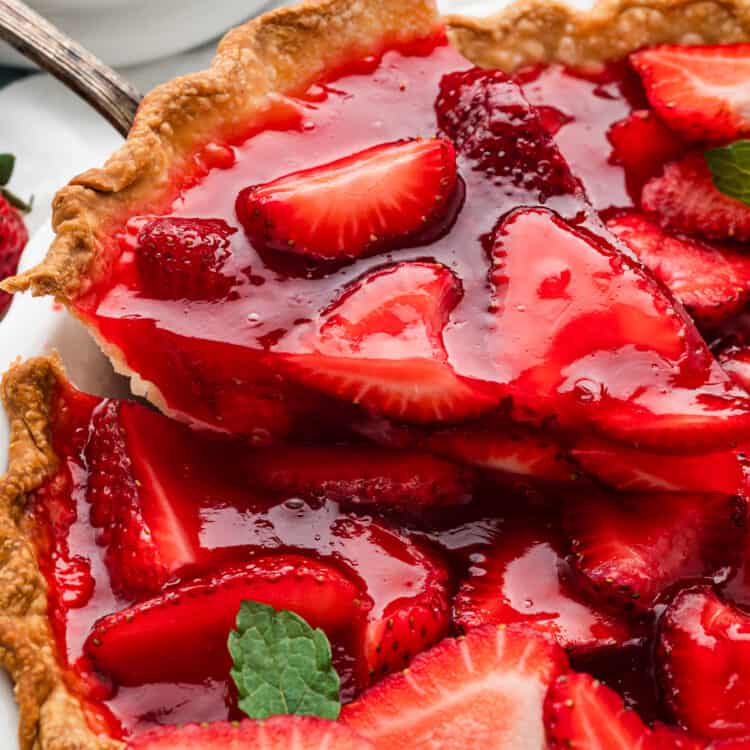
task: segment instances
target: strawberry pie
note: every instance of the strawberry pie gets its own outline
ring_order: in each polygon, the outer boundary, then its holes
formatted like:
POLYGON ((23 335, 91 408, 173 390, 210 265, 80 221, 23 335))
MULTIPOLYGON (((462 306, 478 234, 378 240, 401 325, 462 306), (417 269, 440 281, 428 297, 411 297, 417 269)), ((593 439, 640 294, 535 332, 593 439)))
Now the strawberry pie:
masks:
POLYGON ((747 516, 750 428, 750 50, 742 6, 662 0, 646 8, 627 0, 583 14, 533 0, 485 21, 438 17, 429 0, 323 0, 271 13, 228 34, 210 70, 166 84, 145 97, 127 141, 104 166, 75 178, 54 200, 55 241, 42 264, 4 283, 4 289, 54 295, 85 325, 140 399, 123 401, 85 394, 68 381, 57 355, 15 364, 2 383, 12 431, 8 473, 0 486, 0 653, 17 686, 21 750, 232 750, 239 747, 367 750, 750 749, 750 561, 747 516))

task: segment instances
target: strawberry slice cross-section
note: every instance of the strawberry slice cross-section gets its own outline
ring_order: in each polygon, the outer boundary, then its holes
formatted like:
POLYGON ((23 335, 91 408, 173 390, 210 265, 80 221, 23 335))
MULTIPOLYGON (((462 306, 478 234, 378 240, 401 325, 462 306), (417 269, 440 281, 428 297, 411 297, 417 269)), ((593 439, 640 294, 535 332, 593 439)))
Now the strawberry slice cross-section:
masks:
POLYGON ((739 312, 750 298, 750 257, 733 248, 710 244, 690 238, 671 235, 645 216, 632 212, 611 219, 606 225, 638 255, 641 260, 687 309, 701 329, 713 328, 739 312))
POLYGON ((746 504, 739 496, 655 494, 611 498, 597 497, 580 498, 567 503, 564 513, 564 525, 570 540, 573 568, 580 584, 594 601, 621 611, 635 610, 642 611, 653 607, 662 591, 682 579, 709 576, 723 568, 737 563, 744 540, 746 504))
POLYGON ((334 445, 330 446, 304 446, 278 447, 249 453, 242 466, 250 481, 279 494, 312 498, 324 497, 344 505, 371 506, 381 509, 418 510, 423 508, 455 505, 469 501, 473 472, 454 463, 417 450, 395 450, 373 446, 334 445))
POLYGON ((307 326, 301 326, 296 336, 295 353, 279 354, 290 376, 329 395, 358 404, 370 411, 399 420, 414 422, 456 421, 473 417, 495 405, 498 399, 487 384, 458 376, 448 360, 442 334, 451 312, 462 296, 461 284, 452 272, 441 264, 424 262, 404 262, 372 272, 351 288, 307 326))
POLYGON ((495 233, 491 279, 495 323, 489 342, 504 393, 512 398, 516 415, 522 418, 555 418, 564 428, 592 427, 619 440, 630 440, 662 450, 695 450, 707 446, 731 446, 750 425, 750 400, 725 375, 686 315, 642 269, 613 246, 583 230, 575 228, 547 209, 518 209, 501 222, 495 233))
POLYGON ((626 708, 622 699, 618 694, 588 674, 572 672, 561 676, 551 685, 546 698, 544 708, 545 727, 550 750, 568 750, 573 747, 582 750, 704 750, 705 743, 678 729, 657 723, 653 729, 647 726, 634 710, 626 708))
POLYGON ((374 750, 372 743, 356 734, 340 723, 315 717, 282 715, 264 721, 220 722, 162 727, 148 731, 131 741, 127 746, 127 750, 225 750, 242 750, 251 748, 255 750, 374 750))
POLYGON ((642 50, 631 55, 630 62, 641 77, 650 103, 669 126, 689 139, 697 141, 721 141, 734 139, 750 132, 750 44, 735 44, 697 46, 677 45, 661 45, 642 50))
POLYGON ((581 595, 568 585, 566 566, 560 551, 562 544, 554 530, 541 524, 507 523, 490 547, 477 549, 471 556, 472 563, 467 576, 462 582, 453 603, 454 621, 463 631, 486 624, 505 625, 520 624, 556 642, 567 650, 582 653, 595 649, 620 645, 637 635, 625 622, 589 605, 581 595))
POLYGON ((296 555, 278 555, 261 558, 173 588, 160 595, 100 619, 94 626, 85 646, 85 652, 97 668, 112 677, 119 684, 128 686, 171 681, 199 682, 209 677, 225 678, 229 673, 230 663, 227 640, 243 600, 258 601, 278 609, 289 609, 302 617, 313 627, 320 627, 333 639, 362 620, 365 614, 358 586, 330 565, 296 555))
POLYGON ((698 736, 720 739, 750 736, 750 615, 723 600, 707 585, 681 590, 660 618, 657 646, 657 666, 665 700, 681 725, 698 736))
POLYGON ((287 175, 268 183, 246 189, 237 200, 237 212, 250 239, 262 247, 298 254, 320 260, 354 259, 365 254, 431 241, 449 226, 456 201, 451 201, 457 182, 455 150, 450 140, 411 140, 382 144, 331 163, 287 175))
POLYGON ((566 657, 560 648, 527 631, 488 625, 471 631, 462 639, 447 639, 415 659, 407 671, 388 677, 343 709, 341 720, 364 737, 371 739, 379 750, 394 750, 407 747, 411 750, 435 750, 491 747, 497 750, 538 750, 545 746, 542 707, 548 685, 566 668, 566 657))

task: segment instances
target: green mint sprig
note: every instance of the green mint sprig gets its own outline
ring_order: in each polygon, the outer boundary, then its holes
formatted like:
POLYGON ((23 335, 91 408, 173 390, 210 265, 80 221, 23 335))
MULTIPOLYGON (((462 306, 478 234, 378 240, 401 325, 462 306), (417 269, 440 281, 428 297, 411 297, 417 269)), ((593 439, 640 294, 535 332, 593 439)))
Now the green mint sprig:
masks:
POLYGON ((726 146, 709 149, 705 153, 705 158, 711 172, 714 184, 720 192, 745 204, 750 206, 750 140, 740 140, 726 146))
POLYGON ((228 646, 234 665, 230 672, 239 692, 239 707, 251 719, 261 719, 280 714, 292 714, 337 719, 341 710, 339 677, 332 665, 331 647, 323 630, 311 628, 305 620, 290 611, 277 611, 272 607, 254 601, 243 601, 237 617, 237 629, 229 634, 228 646))

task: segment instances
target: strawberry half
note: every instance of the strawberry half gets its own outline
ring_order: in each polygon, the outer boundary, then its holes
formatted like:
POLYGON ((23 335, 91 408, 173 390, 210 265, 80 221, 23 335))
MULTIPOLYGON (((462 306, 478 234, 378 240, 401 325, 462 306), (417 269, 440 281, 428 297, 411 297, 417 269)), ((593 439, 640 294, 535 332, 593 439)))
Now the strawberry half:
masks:
POLYGON ((563 520, 572 551, 571 562, 580 584, 595 601, 620 611, 635 610, 651 610, 663 590, 681 579, 708 576, 724 566, 736 563, 745 538, 746 502, 736 497, 664 494, 656 495, 623 497, 615 499, 591 497, 569 502, 565 507, 563 520))
POLYGON ((163 594, 102 618, 96 622, 84 646, 84 651, 98 670, 110 676, 120 685, 131 686, 154 682, 200 682, 209 677, 225 678, 229 674, 230 656, 226 645, 242 601, 251 600, 296 612, 313 627, 319 627, 333 638, 352 629, 364 616, 359 588, 335 568, 308 558, 292 555, 276 555, 257 559, 242 566, 226 568, 215 574, 168 589, 163 594))
POLYGON ((557 646, 524 630, 486 626, 472 630, 463 638, 445 640, 429 651, 417 657, 406 672, 389 676, 342 710, 341 721, 374 742, 378 750, 395 750, 407 747, 411 750, 433 750, 483 748, 498 750, 537 750, 544 746, 544 729, 542 721, 542 706, 547 687, 566 667, 566 656, 557 646))
POLYGON ((678 158, 684 149, 681 138, 667 127, 661 119, 652 110, 635 110, 626 118, 612 125, 607 134, 613 148, 611 160, 621 165, 624 169, 628 188, 633 195, 639 195, 644 184, 652 177, 659 173, 664 164, 678 158))
POLYGON ((518 623, 553 640, 568 650, 584 652, 597 648, 619 645, 634 637, 634 631, 624 623, 589 606, 565 582, 566 566, 559 552, 561 545, 557 535, 549 528, 515 524, 502 526, 502 532, 489 548, 483 548, 473 553, 468 576, 461 584, 453 603, 454 621, 459 628, 466 630, 486 624, 507 625, 518 623))
POLYGON ((530 106, 518 84, 501 71, 474 69, 448 74, 441 79, 440 92, 435 105, 439 129, 453 140, 459 153, 468 160, 472 168, 483 172, 490 176, 497 190, 493 193, 495 216, 515 205, 537 205, 553 203, 562 210, 567 209, 573 214, 580 210, 585 199, 581 188, 545 127, 537 110, 530 106))
POLYGON ((493 325, 489 341, 502 391, 513 399, 514 416, 522 420, 554 417, 563 428, 578 430, 587 425, 618 439, 638 442, 651 448, 693 451, 710 446, 728 446, 742 437, 750 424, 750 401, 724 374, 687 316, 673 304, 660 286, 638 265, 608 243, 570 225, 547 209, 518 209, 501 222, 495 233, 491 273, 493 325))
POLYGON ((639 213, 631 212, 607 221, 608 228, 632 249, 649 269, 685 306, 698 325, 706 329, 715 327, 739 312, 750 298, 750 256, 729 248, 708 244, 699 240, 674 236, 664 231, 655 223, 639 213))
POLYGON ((237 280, 232 276, 225 274, 222 270, 231 253, 229 237, 237 231, 222 220, 212 219, 163 217, 151 220, 145 223, 138 236, 135 254, 137 267, 144 292, 155 299, 220 300, 227 296, 237 280))
POLYGON ((731 140, 750 132, 750 90, 747 82, 750 75, 750 43, 702 46, 670 45, 656 46, 631 54, 630 63, 640 75, 650 103, 669 126, 690 140, 701 141, 722 141, 731 140))
POLYGON ((571 672, 560 676, 551 686, 544 703, 544 719, 549 750, 643 750, 702 750, 705 744, 674 728, 658 725, 653 730, 647 727, 635 711, 624 706, 623 699, 615 692, 588 674, 571 672))
POLYGON ((727 738, 750 735, 750 615, 721 600, 709 586, 687 588, 678 594, 660 618, 656 653, 658 671, 665 698, 675 717, 684 728, 700 737, 727 738))
POLYGON ((283 715, 260 721, 222 722, 161 727, 142 734, 128 743, 127 750, 228 750, 357 750, 373 750, 373 745, 340 723, 315 717, 283 715))
POLYGON ((251 187, 241 192, 237 202, 237 214, 250 240, 262 247, 303 255, 318 260, 348 260, 379 251, 432 241, 448 228, 451 220, 450 211, 457 180, 455 151, 450 141, 437 138, 430 140, 408 140, 382 144, 333 162, 291 174, 262 185, 251 187))
POLYGON ((715 493, 727 495, 738 494, 745 495, 747 491, 746 462, 735 450, 725 450, 711 453, 679 455, 663 454, 641 450, 595 437, 580 439, 569 453, 587 473, 620 492, 638 493, 715 493))
POLYGON ((750 207, 722 193, 715 187, 711 173, 702 152, 693 152, 679 160, 667 164, 662 175, 653 178, 644 187, 641 198, 641 207, 646 211, 652 213, 661 225, 674 231, 714 240, 731 240, 743 242, 750 239, 750 207))
POLYGON ((454 421, 472 417, 494 406, 498 398, 472 381, 458 376, 450 365, 441 334, 451 312, 461 298, 461 284, 452 272, 440 264, 423 262, 403 262, 371 273, 344 294, 307 327, 300 327, 296 354, 278 355, 287 364, 290 376, 329 395, 361 405, 369 411, 392 418, 414 422, 454 421))
POLYGON ((472 475, 470 471, 453 463, 422 452, 411 450, 400 451, 370 446, 333 445, 324 447, 304 446, 289 446, 252 452, 242 464, 249 480, 269 490, 283 495, 322 498, 349 505, 370 505, 385 509, 392 508, 418 511, 425 507, 451 505, 467 502, 470 498, 472 475))
POLYGON ((88 473, 87 498, 91 506, 90 519, 92 526, 100 530, 96 541, 107 548, 105 557, 113 588, 124 595, 158 591, 162 584, 180 569, 197 561, 195 543, 189 538, 174 511, 171 498, 165 494, 157 479, 153 476, 149 451, 140 449, 138 442, 145 437, 139 430, 143 418, 160 422, 168 420, 138 405, 106 401, 93 414, 84 457, 88 473))
POLYGON ((563 448, 551 437, 540 431, 513 424, 498 427, 496 422, 494 426, 482 427, 459 427, 436 431, 420 442, 423 447, 435 453, 459 462, 482 469, 501 478, 526 478, 556 482, 569 482, 575 475, 574 467, 565 459, 563 448))

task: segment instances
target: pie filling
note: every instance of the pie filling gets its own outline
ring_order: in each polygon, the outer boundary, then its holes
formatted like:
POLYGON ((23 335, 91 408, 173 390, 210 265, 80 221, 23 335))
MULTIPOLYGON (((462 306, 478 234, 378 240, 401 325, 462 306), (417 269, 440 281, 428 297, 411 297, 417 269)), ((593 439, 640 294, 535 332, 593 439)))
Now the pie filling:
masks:
MULTIPOLYGON (((513 76, 471 68, 440 36, 352 62, 297 94, 274 98, 256 131, 239 141, 207 144, 195 158, 194 172, 175 179, 175 201, 128 220, 112 238, 113 268, 75 301, 75 308, 143 379, 155 385, 179 423, 137 404, 98 400, 61 382, 54 397, 52 431, 61 469, 30 498, 28 517, 49 588, 51 617, 68 685, 83 701, 91 727, 125 739, 151 726, 239 717, 225 640, 243 599, 296 611, 329 635, 346 702, 444 637, 487 624, 520 624, 566 647, 574 667, 605 679, 644 719, 689 724, 654 682, 654 619, 684 584, 704 583, 733 603, 750 606, 744 552, 746 462, 743 448, 750 419, 748 328, 741 314, 750 293, 750 263, 741 246, 750 236, 749 208, 714 189, 700 143, 728 144, 743 126, 723 121, 719 138, 695 136, 694 123, 659 107, 648 50, 592 73, 543 64, 513 76)), ((664 622, 677 631, 691 605, 684 592, 664 622)))

